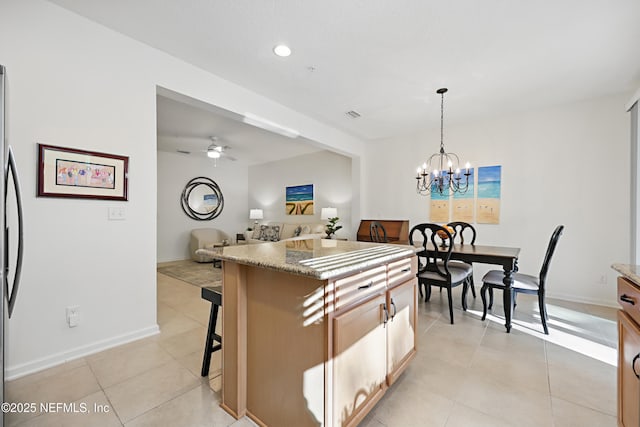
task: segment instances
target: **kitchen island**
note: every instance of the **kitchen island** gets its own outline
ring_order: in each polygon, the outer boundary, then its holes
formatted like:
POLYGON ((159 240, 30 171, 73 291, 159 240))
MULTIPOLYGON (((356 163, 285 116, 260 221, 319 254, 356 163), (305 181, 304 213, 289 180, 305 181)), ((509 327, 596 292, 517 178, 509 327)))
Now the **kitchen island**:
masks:
POLYGON ((416 353, 417 260, 413 246, 313 239, 226 247, 214 254, 222 260, 223 278, 222 361, 222 407, 236 418, 247 415, 261 426, 356 426, 379 400, 406 367, 416 353))

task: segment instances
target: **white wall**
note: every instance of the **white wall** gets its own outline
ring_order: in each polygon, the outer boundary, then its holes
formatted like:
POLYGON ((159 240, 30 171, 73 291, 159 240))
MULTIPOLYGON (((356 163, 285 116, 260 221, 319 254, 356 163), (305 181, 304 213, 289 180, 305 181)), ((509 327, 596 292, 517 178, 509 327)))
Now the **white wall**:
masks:
POLYGON ((199 157, 175 153, 158 152, 158 186, 157 261, 162 262, 186 259, 190 259, 189 247, 190 231, 195 228, 215 228, 226 232, 232 240, 237 233, 245 231, 248 212, 248 168, 227 160, 218 160, 216 168, 213 160, 203 155, 199 157), (219 216, 211 220, 199 221, 189 218, 181 208, 180 197, 185 185, 192 179, 197 177, 208 177, 217 183, 222 192, 224 200, 224 208, 219 216))
POLYGON ((156 231, 157 227, 156 88, 160 86, 240 114, 248 111, 299 131, 305 138, 358 154, 362 152, 362 142, 251 92, 42 0, 3 0, 0 4, 0 61, 7 67, 8 79, 7 127, 9 141, 14 146, 23 186, 26 230, 23 284, 6 336, 5 361, 9 379, 95 351, 156 332, 156 231), (37 142, 130 156, 129 202, 35 198, 37 151, 37 142), (65 324, 65 306, 80 305, 80 326, 70 329, 65 324), (126 211, 126 221, 107 221, 108 206, 123 206, 126 211))
MULTIPOLYGON (((613 262, 629 262, 630 205, 629 200, 629 118, 624 109, 629 94, 599 99, 463 125, 445 125, 445 147, 477 166, 502 165, 501 221, 499 225, 477 225, 478 243, 521 247, 520 271, 535 274, 539 271, 549 238, 556 225, 564 224, 566 228, 558 246, 548 277, 548 295, 588 302, 615 305, 615 273, 609 268, 613 262)), ((408 218, 412 225, 429 221, 429 199, 415 194, 415 171, 421 160, 437 150, 439 145, 439 128, 427 133, 373 143, 364 160, 363 201, 364 216, 386 218, 408 218)), ((487 269, 477 266, 477 278, 487 269)))
POLYGON ((352 229, 352 202, 354 192, 352 188, 352 163, 351 158, 327 151, 319 152, 249 167, 249 208, 260 208, 264 210, 264 222, 277 221, 292 223, 317 222, 324 222, 320 217, 321 207, 334 207, 338 209, 339 224, 344 227, 336 233, 337 237, 354 237, 357 230, 352 229), (314 184, 314 215, 285 215, 285 186, 314 184))

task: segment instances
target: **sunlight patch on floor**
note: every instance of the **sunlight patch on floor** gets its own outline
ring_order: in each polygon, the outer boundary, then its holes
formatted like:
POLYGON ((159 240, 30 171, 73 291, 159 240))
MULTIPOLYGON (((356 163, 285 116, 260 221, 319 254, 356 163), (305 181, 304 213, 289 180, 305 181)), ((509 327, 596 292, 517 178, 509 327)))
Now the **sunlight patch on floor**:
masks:
MULTIPOLYGON (((617 360, 618 356, 617 349, 595 342, 587 338, 571 333, 571 331, 577 332, 579 330, 583 335, 589 332, 582 328, 578 328, 566 323, 557 321, 550 319, 547 323, 549 330, 549 335, 545 335, 542 331, 542 326, 538 318, 530 322, 518 319, 512 320, 512 330, 516 330, 544 340, 608 364, 612 366, 617 366, 617 360)), ((493 315, 488 313, 486 319, 497 324, 504 326, 505 319, 493 315)), ((482 311, 474 310, 468 310, 469 313, 482 317, 482 311)))

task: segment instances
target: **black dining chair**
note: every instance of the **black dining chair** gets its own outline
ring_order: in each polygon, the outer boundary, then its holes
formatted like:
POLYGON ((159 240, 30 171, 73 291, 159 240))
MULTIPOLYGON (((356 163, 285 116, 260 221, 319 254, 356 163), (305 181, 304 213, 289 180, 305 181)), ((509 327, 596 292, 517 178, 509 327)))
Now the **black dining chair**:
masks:
POLYGON ((371 242, 384 243, 388 243, 386 231, 384 227, 380 222, 376 221, 371 221, 370 226, 370 236, 371 242))
MULTIPOLYGON (((461 221, 456 221, 446 224, 454 230, 452 241, 455 243, 475 245, 476 236, 476 230, 471 224, 461 221)), ((463 292, 463 298, 465 298, 469 287, 472 293, 473 298, 476 298, 476 292, 473 277, 473 265, 470 263, 465 263, 461 261, 452 261, 452 265, 461 266, 468 265, 471 269, 471 273, 469 277, 468 286, 466 286, 463 292)))
MULTIPOLYGON (((444 245, 442 240, 452 241, 452 235, 447 229, 437 224, 427 223, 414 226, 409 235, 410 245, 421 240, 423 249, 417 255, 425 260, 419 267, 417 275, 419 288, 425 287, 425 302, 430 300, 431 292, 431 286, 436 286, 447 289, 448 303, 451 324, 454 324, 452 296, 452 288, 467 282, 471 269, 458 267, 449 264, 453 245, 444 245)), ((463 297, 462 304, 463 310, 466 310, 466 302, 463 297)))
MULTIPOLYGON (((548 318, 545 301, 545 291, 546 279, 551 259, 554 253, 558 240, 563 232, 564 226, 559 224, 554 231, 549 242, 542 266, 538 276, 529 275, 520 273, 513 273, 513 300, 511 303, 515 309, 516 297, 518 293, 533 294, 537 294, 541 322, 543 327, 544 333, 548 335, 548 329, 546 321, 548 318)), ((481 295, 483 303, 483 313, 482 320, 485 320, 488 308, 491 309, 491 304, 487 307, 486 296, 486 292, 495 288, 504 290, 505 286, 503 282, 504 274, 503 270, 491 270, 483 278, 483 285, 481 289, 481 295)))

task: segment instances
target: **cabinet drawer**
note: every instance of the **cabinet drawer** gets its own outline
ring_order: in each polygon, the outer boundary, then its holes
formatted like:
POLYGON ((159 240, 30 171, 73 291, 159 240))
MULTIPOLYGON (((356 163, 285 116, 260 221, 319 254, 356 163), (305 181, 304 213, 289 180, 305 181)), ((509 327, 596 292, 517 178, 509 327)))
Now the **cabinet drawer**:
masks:
POLYGON ((401 284, 415 277, 417 273, 417 259, 416 255, 411 257, 388 263, 388 286, 391 287, 401 284))
POLYGON ((640 288, 633 284, 633 283, 622 277, 618 277, 618 302, 622 307, 623 311, 627 313, 634 319, 636 323, 640 324, 640 288))
POLYGON ((357 302, 362 299, 377 293, 382 293, 386 290, 387 276, 386 266, 379 266, 370 270, 340 279, 335 281, 335 309, 338 310, 357 302))

